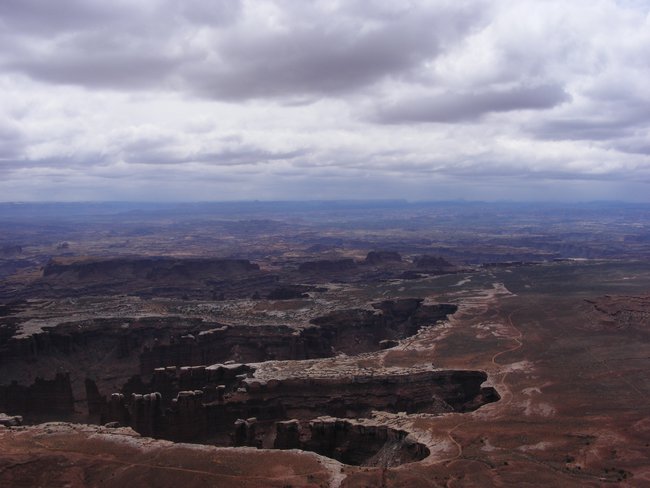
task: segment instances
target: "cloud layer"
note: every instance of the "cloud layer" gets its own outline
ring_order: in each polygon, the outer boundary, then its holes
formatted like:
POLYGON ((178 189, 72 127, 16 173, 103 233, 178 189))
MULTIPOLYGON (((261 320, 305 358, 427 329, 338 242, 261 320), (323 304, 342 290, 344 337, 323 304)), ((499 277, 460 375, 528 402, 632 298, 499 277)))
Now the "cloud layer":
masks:
POLYGON ((629 199, 650 201, 650 4, 632 1, 486 0, 409 1, 353 0, 344 1, 258 0, 185 1, 5 0, 0 4, 0 200, 339 198, 629 199))

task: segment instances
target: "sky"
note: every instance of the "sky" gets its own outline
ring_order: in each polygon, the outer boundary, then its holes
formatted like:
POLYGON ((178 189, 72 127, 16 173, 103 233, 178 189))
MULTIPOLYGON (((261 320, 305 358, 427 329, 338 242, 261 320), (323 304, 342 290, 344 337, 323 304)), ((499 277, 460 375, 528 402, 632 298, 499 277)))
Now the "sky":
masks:
POLYGON ((100 200, 157 201, 347 199, 470 200, 539 200, 562 201, 617 200, 650 202, 650 0, 385 0, 304 1, 300 0, 0 0, 0 201, 77 201, 100 200))

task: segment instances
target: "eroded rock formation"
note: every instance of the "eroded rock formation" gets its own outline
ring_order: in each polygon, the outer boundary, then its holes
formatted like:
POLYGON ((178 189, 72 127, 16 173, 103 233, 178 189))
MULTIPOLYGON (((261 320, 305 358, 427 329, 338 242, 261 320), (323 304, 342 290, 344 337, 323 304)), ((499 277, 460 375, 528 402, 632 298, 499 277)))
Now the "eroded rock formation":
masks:
MULTIPOLYGON (((228 444, 232 438, 237 445, 272 445, 269 436, 275 433, 274 423, 291 419, 308 420, 323 416, 346 418, 369 417, 372 411, 423 413, 463 412, 475 409, 486 403, 498 400, 499 396, 493 388, 480 386, 487 378, 485 373, 478 371, 440 371, 433 370, 398 374, 371 375, 348 378, 291 378, 262 381, 249 374, 238 375, 236 384, 231 384, 228 390, 222 385, 221 394, 214 394, 214 385, 207 385, 202 389, 179 391, 170 403, 163 400, 160 393, 121 395, 111 395, 101 422, 120 422, 145 435, 183 441, 215 441, 228 444), (170 406, 161 410, 166 403, 170 406)), ((211 370, 207 369, 204 377, 207 381, 211 370)))
POLYGON ((318 453, 350 465, 391 467, 424 459, 430 454, 429 449, 424 445, 415 441, 407 431, 394 429, 383 425, 366 425, 346 420, 329 418, 322 418, 308 422, 309 432, 305 440, 300 442, 298 448, 318 453))
POLYGON ((170 338, 169 343, 161 341, 145 348, 140 356, 141 374, 150 374, 158 367, 210 364, 232 360, 238 362, 255 362, 278 359, 304 359, 330 357, 339 352, 350 354, 379 350, 386 347, 386 340, 396 341, 413 335, 423 326, 433 325, 456 311, 458 307, 449 304, 423 305, 423 299, 385 300, 372 306, 381 313, 363 309, 350 309, 338 311, 311 321, 315 326, 300 330, 282 325, 254 326, 223 326, 170 338))

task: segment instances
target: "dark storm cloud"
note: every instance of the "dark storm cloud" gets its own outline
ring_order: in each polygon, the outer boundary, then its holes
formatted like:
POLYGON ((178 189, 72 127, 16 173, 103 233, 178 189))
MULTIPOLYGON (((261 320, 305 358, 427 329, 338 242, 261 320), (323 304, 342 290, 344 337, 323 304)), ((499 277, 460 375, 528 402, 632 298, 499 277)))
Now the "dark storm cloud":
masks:
POLYGON ((405 32, 392 28, 360 35, 341 28, 325 29, 308 28, 276 36, 253 39, 228 40, 221 51, 224 61, 212 65, 208 63, 202 64, 191 70, 187 80, 190 87, 205 96, 218 99, 241 99, 261 97, 292 96, 314 93, 323 95, 344 93, 372 83, 389 74, 408 70, 434 49, 430 30, 405 32))
POLYGON ((48 83, 80 85, 89 88, 105 88, 121 90, 149 88, 165 88, 171 76, 182 76, 182 67, 202 57, 204 53, 188 51, 184 44, 187 34, 205 24, 216 28, 234 22, 240 11, 240 3, 235 0, 204 2, 197 0, 179 2, 168 0, 133 2, 120 1, 112 2, 85 0, 9 0, 0 2, 0 24, 3 28, 2 36, 11 48, 0 54, 0 71, 23 73, 36 80, 48 83))
POLYGON ((446 8, 435 11, 407 11, 391 16, 377 14, 377 19, 371 27, 365 26, 365 17, 350 17, 346 11, 338 12, 337 22, 325 21, 316 10, 304 12, 305 17, 295 18, 295 24, 277 32, 238 32, 223 39, 213 62, 202 63, 189 70, 186 79, 190 87, 205 96, 218 99, 241 99, 261 97, 296 96, 307 94, 336 95, 356 90, 390 76, 405 76, 425 60, 437 56, 441 43, 451 38, 457 38, 480 18, 481 8, 469 12, 446 8))
POLYGON ((485 12, 480 2, 469 8, 458 5, 443 5, 436 8, 415 8, 389 9, 380 2, 368 3, 364 12, 356 1, 332 11, 310 2, 279 1, 276 6, 282 19, 281 27, 264 24, 264 18, 253 26, 237 23, 242 11, 238 2, 224 0, 220 2, 162 0, 136 3, 69 0, 56 1, 12 0, 0 4, 0 17, 6 30, 12 33, 13 51, 0 54, 0 67, 7 71, 21 72, 39 81, 123 90, 131 88, 178 89, 209 98, 229 100, 270 97, 294 97, 311 94, 329 96, 353 91, 388 77, 405 76, 425 60, 436 56, 442 44, 462 36, 485 12))
MULTIPOLYGON (((164 29, 180 19, 199 24, 221 25, 231 23, 241 11, 241 2, 237 0, 184 0, 180 2, 173 0, 111 0, 1 0, 0 5, 0 25, 18 35, 50 36, 54 34, 72 34, 83 31, 106 28, 120 32, 131 30, 142 35, 149 35, 157 29, 164 33, 164 29)), ((108 30, 105 35, 111 34, 108 30)))
POLYGON ((121 55, 113 52, 95 53, 95 56, 78 55, 78 53, 62 53, 55 58, 49 57, 39 60, 29 59, 19 60, 6 64, 6 68, 22 72, 33 78, 44 82, 81 85, 85 87, 96 88, 125 89, 138 89, 151 88, 154 79, 161 83, 172 73, 180 61, 171 57, 156 57, 136 52, 132 53, 126 52, 121 55))
POLYGON ((551 108, 570 99, 569 95, 559 85, 543 85, 532 87, 519 87, 508 90, 492 90, 479 92, 461 93, 447 93, 433 97, 411 98, 388 105, 378 107, 376 115, 376 121, 388 124, 397 124, 419 122, 431 122, 454 123, 473 120, 491 112, 506 112, 518 110, 539 110, 551 108))
POLYGON ((117 1, 113 6, 110 2, 87 0, 59 0, 55 1, 41 0, 1 0, 0 5, 0 24, 4 30, 10 30, 19 35, 35 34, 39 36, 50 35, 80 28, 86 28, 116 21, 127 14, 128 10, 117 1))

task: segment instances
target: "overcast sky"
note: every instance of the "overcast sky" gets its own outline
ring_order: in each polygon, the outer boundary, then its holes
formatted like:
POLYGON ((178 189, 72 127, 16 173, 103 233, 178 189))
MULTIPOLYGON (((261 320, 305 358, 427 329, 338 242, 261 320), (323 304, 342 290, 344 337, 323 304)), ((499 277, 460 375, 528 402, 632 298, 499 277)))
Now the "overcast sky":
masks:
POLYGON ((291 0, 0 0, 0 201, 57 200, 210 200, 367 198, 527 200, 581 200, 608 199, 650 201, 650 0, 477 0, 473 1, 361 0, 319 1, 291 0))

